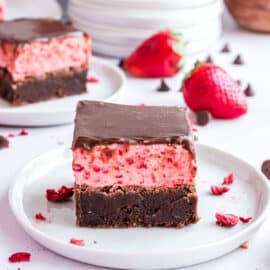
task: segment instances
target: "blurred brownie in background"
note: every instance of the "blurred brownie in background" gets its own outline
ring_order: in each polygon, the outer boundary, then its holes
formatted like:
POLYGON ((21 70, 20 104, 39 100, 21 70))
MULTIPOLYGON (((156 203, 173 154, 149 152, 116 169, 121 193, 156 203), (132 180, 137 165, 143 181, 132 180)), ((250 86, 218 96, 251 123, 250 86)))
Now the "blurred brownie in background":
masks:
POLYGON ((19 105, 72 95, 79 94, 86 92, 86 82, 87 74, 91 52, 91 41, 89 36, 75 28, 70 24, 58 20, 48 19, 17 19, 0 23, 0 96, 9 102, 14 105, 19 105))

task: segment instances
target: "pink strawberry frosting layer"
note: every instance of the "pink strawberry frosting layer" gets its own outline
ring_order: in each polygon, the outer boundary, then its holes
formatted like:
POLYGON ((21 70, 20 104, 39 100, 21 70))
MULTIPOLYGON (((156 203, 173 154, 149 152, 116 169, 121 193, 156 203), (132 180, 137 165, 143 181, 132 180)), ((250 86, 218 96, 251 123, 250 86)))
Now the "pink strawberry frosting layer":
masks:
POLYGON ((76 36, 70 36, 61 38, 53 39, 48 42, 34 42, 18 45, 8 42, 2 42, 0 48, 0 67, 5 68, 11 73, 14 81, 19 81, 23 80, 27 77, 41 77, 48 73, 63 70, 67 70, 72 67, 73 68, 87 67, 89 62, 91 43, 90 38, 85 36, 78 37, 76 36))
POLYGON ((73 169, 75 176, 76 184, 80 185, 84 184, 93 187, 98 187, 118 185, 132 185, 148 187, 157 187, 159 186, 174 187, 179 184, 195 185, 194 179, 196 174, 196 162, 193 155, 181 145, 168 145, 164 144, 146 145, 132 145, 112 144, 107 146, 101 145, 95 146, 89 151, 78 148, 73 151, 73 169))

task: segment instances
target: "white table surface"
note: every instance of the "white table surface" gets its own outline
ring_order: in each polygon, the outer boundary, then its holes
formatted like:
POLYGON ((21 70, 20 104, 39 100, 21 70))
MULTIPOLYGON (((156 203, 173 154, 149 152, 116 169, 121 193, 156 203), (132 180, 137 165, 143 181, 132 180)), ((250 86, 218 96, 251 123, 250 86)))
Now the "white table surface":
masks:
MULTIPOLYGON (((259 169, 263 159, 270 158, 270 86, 269 82, 270 78, 269 70, 270 56, 270 36, 252 33, 239 29, 226 15, 224 22, 224 34, 221 42, 211 53, 216 61, 230 71, 234 77, 245 82, 251 82, 256 92, 256 96, 249 99, 249 113, 240 119, 233 121, 212 121, 208 126, 199 128, 199 141, 231 152, 247 160, 259 169), (247 65, 241 66, 230 65, 236 55, 240 51, 247 65), (229 42, 233 51, 229 54, 218 54, 219 49, 224 42, 229 42)), ((73 129, 73 125, 41 128, 27 128, 29 136, 12 138, 10 149, 0 151, 0 167, 1 171, 0 178, 0 206, 1 211, 0 234, 0 269, 16 269, 20 266, 22 270, 53 269, 98 269, 97 267, 81 264, 52 253, 31 239, 19 226, 10 210, 8 203, 8 189, 13 176, 24 164, 45 151, 55 148, 62 142, 70 146, 73 129), (7 260, 9 255, 18 251, 28 251, 32 253, 32 263, 10 265, 7 260)), ((239 249, 221 258, 185 269, 191 270, 217 270, 221 269, 270 270, 270 264, 269 253, 270 249, 270 219, 269 217, 251 242, 248 250, 239 249)), ((169 93, 159 93, 155 91, 160 80, 147 80, 129 79, 128 88, 122 95, 119 101, 123 103, 134 104, 144 103, 149 104, 166 104, 175 105, 184 104, 178 91, 180 84, 179 76, 166 81, 174 89, 169 93)), ((18 133, 20 129, 9 127, 0 127, 0 134, 5 135, 11 132, 18 133)))

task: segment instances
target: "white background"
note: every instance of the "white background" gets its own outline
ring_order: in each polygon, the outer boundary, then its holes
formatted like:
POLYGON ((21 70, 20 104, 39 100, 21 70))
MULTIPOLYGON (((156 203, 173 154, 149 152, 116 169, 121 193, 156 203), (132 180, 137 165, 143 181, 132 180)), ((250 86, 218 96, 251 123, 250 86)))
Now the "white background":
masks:
MULTIPOLYGON (((226 68, 237 79, 241 79, 245 83, 250 82, 256 92, 256 96, 249 99, 249 111, 247 115, 235 121, 212 121, 208 126, 200 128, 198 133, 200 142, 212 145, 235 154, 247 160, 259 169, 263 159, 270 158, 270 88, 269 81, 270 75, 269 71, 270 55, 270 36, 252 33, 239 29, 227 16, 224 21, 224 35, 218 46, 211 51, 212 55, 216 62, 226 68), (243 67, 230 65, 234 58, 240 51, 246 63, 243 67), (219 51, 223 43, 228 41, 232 49, 231 54, 220 54, 219 51)), ((94 267, 75 262, 52 253, 36 243, 20 228, 10 210, 8 203, 8 189, 13 176, 23 165, 34 157, 63 143, 70 145, 72 137, 73 125, 38 128, 27 128, 29 136, 12 138, 10 149, 0 151, 0 183, 0 206, 1 211, 0 234, 0 269, 17 269, 19 265, 22 270, 35 269, 98 269, 94 267), (32 253, 32 262, 28 263, 12 265, 7 262, 8 255, 18 251, 28 251, 32 253)), ((248 250, 239 249, 223 257, 210 262, 188 268, 190 270, 232 269, 259 270, 270 270, 270 218, 266 222, 251 242, 248 250)), ((184 104, 178 90, 180 86, 180 75, 167 81, 173 90, 167 93, 159 93, 155 91, 160 80, 141 80, 128 78, 128 88, 122 95, 119 101, 123 103, 134 104, 144 103, 149 104, 166 104, 175 105, 184 104)), ((5 135, 11 132, 18 133, 20 129, 9 127, 0 127, 0 134, 5 135)))

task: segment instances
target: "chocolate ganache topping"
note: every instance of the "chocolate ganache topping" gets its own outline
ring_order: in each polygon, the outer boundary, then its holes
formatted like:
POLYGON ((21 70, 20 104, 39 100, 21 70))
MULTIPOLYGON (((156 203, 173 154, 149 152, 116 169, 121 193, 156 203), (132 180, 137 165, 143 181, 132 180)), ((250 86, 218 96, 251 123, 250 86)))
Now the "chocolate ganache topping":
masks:
POLYGON ((193 152, 193 143, 191 139, 191 130, 186 108, 167 106, 133 106, 99 102, 93 101, 79 101, 76 112, 74 135, 72 149, 79 147, 89 150, 94 146, 100 144, 110 144, 114 143, 131 144, 142 144, 146 145, 153 144, 183 144, 189 151, 193 152))
POLYGON ((36 41, 45 42, 51 39, 58 38, 63 36, 67 36, 71 35, 80 36, 84 35, 84 33, 73 26, 69 23, 64 22, 60 20, 48 19, 38 19, 22 18, 20 19, 10 20, 4 21, 0 23, 0 40, 5 41, 17 43, 27 43, 32 41, 36 41))

